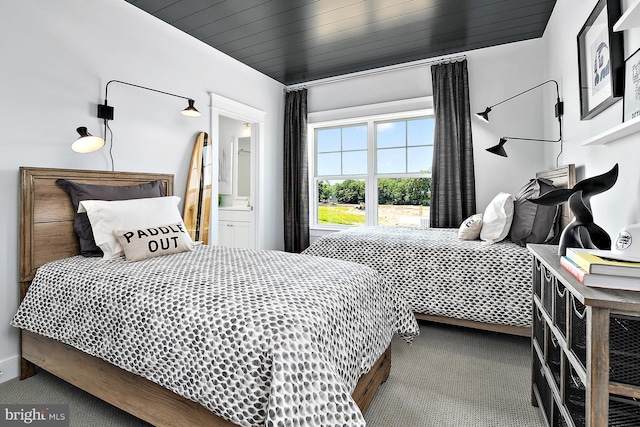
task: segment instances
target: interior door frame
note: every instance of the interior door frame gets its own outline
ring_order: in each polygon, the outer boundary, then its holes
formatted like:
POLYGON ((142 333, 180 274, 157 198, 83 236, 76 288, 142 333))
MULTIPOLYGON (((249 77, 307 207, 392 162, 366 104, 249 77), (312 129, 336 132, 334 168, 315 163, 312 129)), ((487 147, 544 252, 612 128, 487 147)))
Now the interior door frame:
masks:
MULTIPOLYGON (((260 166, 260 155, 264 146, 265 124, 266 112, 215 93, 209 91, 210 99, 211 128, 210 133, 213 152, 216 156, 213 162, 212 172, 214 179, 212 193, 217 195, 219 191, 217 178, 218 172, 217 154, 219 150, 219 139, 220 117, 222 116, 241 121, 251 124, 252 133, 251 138, 251 166, 252 170, 250 188, 253 210, 253 242, 255 248, 262 249, 263 241, 262 230, 263 216, 260 202, 264 193, 259 183, 265 181, 261 179, 263 172, 260 166)), ((212 226, 209 241, 213 244, 218 244, 218 232, 217 227, 212 226)), ((211 224, 218 224, 218 209, 211 209, 211 224)))

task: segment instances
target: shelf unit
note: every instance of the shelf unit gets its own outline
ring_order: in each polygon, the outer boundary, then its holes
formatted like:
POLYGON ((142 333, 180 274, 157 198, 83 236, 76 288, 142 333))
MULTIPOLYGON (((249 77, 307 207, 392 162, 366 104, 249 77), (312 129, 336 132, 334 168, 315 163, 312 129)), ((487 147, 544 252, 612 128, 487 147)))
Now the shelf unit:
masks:
POLYGON ((616 32, 627 30, 634 28, 640 27, 640 0, 636 0, 623 14, 613 26, 613 30, 616 32))
POLYGON ((640 131, 640 117, 636 118, 622 123, 583 142, 582 145, 602 145, 633 134, 640 131))
POLYGON ((533 256, 533 324, 532 347, 532 403, 539 407, 549 427, 567 426, 572 427, 630 427, 640 425, 640 326, 640 292, 635 292, 585 287, 559 265, 558 246, 542 245, 527 245, 533 256))

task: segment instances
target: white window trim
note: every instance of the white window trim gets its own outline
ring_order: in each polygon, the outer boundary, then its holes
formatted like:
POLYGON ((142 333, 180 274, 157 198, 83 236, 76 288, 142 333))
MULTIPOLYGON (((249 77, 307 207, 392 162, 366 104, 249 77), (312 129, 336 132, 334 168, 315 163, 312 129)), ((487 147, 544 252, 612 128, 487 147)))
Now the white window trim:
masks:
POLYGON ((328 122, 352 119, 361 119, 365 117, 370 117, 391 114, 406 114, 414 111, 429 110, 433 109, 433 96, 428 96, 394 101, 328 110, 308 113, 308 123, 313 124, 320 122, 328 122))
MULTIPOLYGON (((331 232, 350 228, 350 226, 330 225, 317 224, 317 209, 313 209, 318 196, 315 181, 316 164, 315 147, 315 132, 317 128, 345 126, 357 124, 368 123, 368 151, 375 147, 375 143, 370 142, 374 139, 375 130, 373 126, 376 121, 407 119, 435 115, 432 107, 432 97, 426 97, 373 105, 374 109, 383 109, 387 107, 396 107, 400 105, 406 106, 419 100, 422 105, 429 104, 431 108, 425 108, 370 115, 364 115, 354 116, 354 112, 358 111, 362 112, 365 107, 355 107, 316 113, 311 113, 307 130, 308 141, 309 177, 309 216, 310 230, 331 232), (330 117, 341 113, 350 118, 316 121, 321 117, 330 117)), ((366 181, 365 193, 371 200, 367 203, 378 204, 378 196, 372 178, 366 181)), ((368 155, 367 171, 376 171, 376 155, 368 155)), ((422 174, 383 174, 391 178, 401 178, 422 177, 422 174)), ((370 224, 375 222, 373 209, 365 210, 366 218, 366 223, 370 224)), ((328 176, 323 178, 328 180, 345 178, 328 176)), ((377 175, 368 173, 365 178, 377 175)), ((355 179, 359 175, 349 175, 355 179)))

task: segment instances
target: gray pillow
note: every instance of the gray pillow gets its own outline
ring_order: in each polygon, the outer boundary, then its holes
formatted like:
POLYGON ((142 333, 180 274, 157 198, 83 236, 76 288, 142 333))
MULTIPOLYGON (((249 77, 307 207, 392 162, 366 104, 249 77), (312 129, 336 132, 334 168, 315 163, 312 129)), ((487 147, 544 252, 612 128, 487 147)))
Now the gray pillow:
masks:
POLYGON ((528 199, 534 199, 556 188, 551 181, 543 178, 530 179, 531 180, 521 188, 516 197, 514 203, 514 215, 510 232, 510 239, 515 243, 521 246, 526 246, 527 243, 536 243, 553 244, 558 242, 557 236, 559 236, 559 223, 558 206, 548 206, 535 204, 528 199))
POLYGON ((78 213, 78 207, 80 202, 84 200, 104 200, 109 201, 135 199, 166 196, 165 190, 161 180, 152 181, 148 183, 126 186, 118 186, 98 185, 79 183, 64 179, 57 179, 56 184, 70 195, 75 214, 74 219, 74 229, 78 236, 81 254, 87 257, 94 257, 103 256, 103 252, 97 245, 94 239, 92 228, 86 213, 78 213))

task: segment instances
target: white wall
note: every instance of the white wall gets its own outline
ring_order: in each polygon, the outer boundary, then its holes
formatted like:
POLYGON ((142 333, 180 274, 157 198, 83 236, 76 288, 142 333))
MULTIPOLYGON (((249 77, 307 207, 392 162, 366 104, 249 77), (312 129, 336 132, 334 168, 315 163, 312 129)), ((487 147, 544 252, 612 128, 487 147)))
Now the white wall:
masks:
MULTIPOLYGON (((556 139, 558 131, 553 128, 545 135, 543 123, 547 118, 540 107, 546 90, 555 95, 555 90, 551 84, 547 88, 532 92, 494 109, 489 125, 473 116, 472 121, 476 180, 477 208, 480 213, 499 191, 514 193, 540 170, 555 166, 555 156, 551 164, 544 159, 544 143, 534 143, 511 141, 505 146, 510 157, 504 158, 489 153, 484 150, 496 144, 502 135, 556 139)), ((473 112, 484 111, 486 106, 495 104, 544 81, 545 55, 542 43, 539 39, 467 52, 471 106, 473 112)), ((427 64, 421 66, 360 77, 309 87, 308 102, 309 112, 316 115, 323 111, 425 97, 432 96, 431 70, 427 64)), ((426 108, 430 107, 425 98, 424 104, 415 107, 426 108)), ((553 118, 553 110, 545 112, 553 118)))
MULTIPOLYGON (((617 162, 620 168, 618 181, 611 190, 593 197, 591 201, 595 222, 602 227, 614 238, 620 228, 628 224, 640 222, 640 168, 637 163, 640 158, 640 133, 605 145, 593 146, 582 146, 582 142, 621 123, 623 104, 621 100, 601 113, 589 120, 580 121, 580 103, 578 85, 577 36, 598 0, 558 0, 543 38, 544 47, 547 57, 547 77, 560 81, 565 103, 564 135, 565 139, 563 160, 564 164, 575 163, 579 180, 606 172, 617 162)), ((640 46, 639 30, 625 32, 625 57, 636 51, 640 46)), ((622 0, 623 12, 629 5, 632 0, 622 0)))
POLYGON ((105 84, 113 78, 193 98, 203 116, 193 119, 184 117, 177 113, 187 105, 183 100, 114 83, 109 86, 109 104, 115 107, 115 119, 110 124, 114 132, 113 154, 116 170, 175 173, 175 193, 183 196, 193 142, 198 132, 210 130, 208 91, 230 98, 266 112, 264 164, 274 168, 264 172, 262 186, 269 197, 262 198, 265 219, 269 222, 263 241, 267 249, 283 249, 282 202, 282 138, 284 98, 282 85, 121 0, 9 0, 0 3, 0 51, 2 55, 0 86, 0 175, 3 188, 0 211, 0 354, 0 382, 17 375, 18 333, 9 324, 18 304, 18 167, 25 166, 109 170, 108 149, 83 155, 72 152, 69 147, 76 137, 75 128, 84 124, 92 134, 102 134, 101 120, 96 117, 96 105, 103 102, 105 84))

